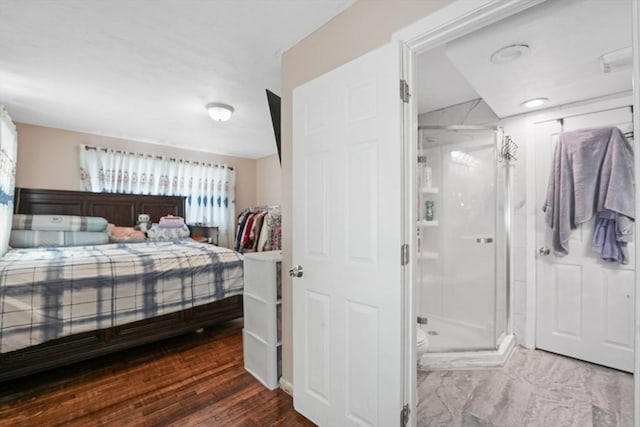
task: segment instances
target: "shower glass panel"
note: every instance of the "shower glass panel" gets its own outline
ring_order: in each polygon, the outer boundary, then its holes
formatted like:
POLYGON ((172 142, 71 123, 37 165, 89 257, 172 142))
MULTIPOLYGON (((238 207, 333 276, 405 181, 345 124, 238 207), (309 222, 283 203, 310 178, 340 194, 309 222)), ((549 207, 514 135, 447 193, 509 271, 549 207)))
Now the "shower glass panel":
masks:
POLYGON ((499 248, 504 235, 496 225, 504 218, 499 213, 497 166, 496 161, 496 132, 491 130, 454 131, 448 130, 422 130, 418 161, 419 215, 418 227, 419 245, 418 268, 419 280, 419 316, 427 318, 427 324, 420 325, 428 337, 428 352, 440 352, 496 349, 505 327, 504 292, 497 287, 505 287, 503 274, 497 273, 505 264, 497 259, 504 254, 499 248))

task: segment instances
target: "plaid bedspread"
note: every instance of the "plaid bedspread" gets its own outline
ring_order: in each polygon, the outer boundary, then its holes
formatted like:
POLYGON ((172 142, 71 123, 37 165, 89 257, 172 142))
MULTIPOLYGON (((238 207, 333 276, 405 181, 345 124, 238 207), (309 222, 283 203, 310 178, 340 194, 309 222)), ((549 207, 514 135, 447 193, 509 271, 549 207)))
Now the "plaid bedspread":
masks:
POLYGON ((115 326, 204 304, 242 293, 243 287, 243 255, 231 250, 187 240, 171 242, 122 243, 90 246, 18 249, 10 250, 0 261, 0 354, 72 334, 115 326))

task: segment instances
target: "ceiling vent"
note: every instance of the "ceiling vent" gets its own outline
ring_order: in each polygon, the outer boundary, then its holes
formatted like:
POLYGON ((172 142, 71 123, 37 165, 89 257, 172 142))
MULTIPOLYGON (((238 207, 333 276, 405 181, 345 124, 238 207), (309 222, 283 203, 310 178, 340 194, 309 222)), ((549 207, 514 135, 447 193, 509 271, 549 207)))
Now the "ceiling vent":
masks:
POLYGON ((600 66, 603 73, 610 73, 627 69, 631 68, 632 64, 632 47, 628 47, 607 53, 603 55, 599 58, 600 62, 600 66))
POLYGON ((490 62, 497 64, 506 64, 515 61, 524 55, 529 51, 529 46, 525 44, 514 44, 499 49, 493 53, 490 57, 490 62))

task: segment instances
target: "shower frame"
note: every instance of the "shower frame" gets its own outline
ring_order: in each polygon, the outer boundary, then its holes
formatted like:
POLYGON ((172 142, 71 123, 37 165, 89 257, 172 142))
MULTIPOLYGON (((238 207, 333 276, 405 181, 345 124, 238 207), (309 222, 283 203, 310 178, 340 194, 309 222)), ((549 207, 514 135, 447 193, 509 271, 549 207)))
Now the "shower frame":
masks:
MULTIPOLYGON (((502 126, 493 125, 419 125, 417 129, 418 140, 421 144, 423 137, 423 131, 435 130, 452 131, 493 131, 495 135, 495 156, 494 165, 496 172, 496 186, 498 180, 499 166, 500 162, 504 165, 503 186, 503 193, 504 207, 501 212, 504 229, 504 275, 505 297, 503 301, 505 305, 505 318, 504 336, 500 343, 498 328, 498 277, 496 276, 494 317, 494 348, 487 350, 461 350, 439 353, 427 353, 428 357, 434 360, 427 364, 419 363, 420 367, 431 369, 440 369, 450 367, 449 360, 455 360, 455 365, 462 361, 462 365, 479 366, 490 366, 502 364, 508 355, 514 344, 513 336, 512 301, 512 261, 511 250, 512 228, 511 170, 513 165, 510 159, 506 159, 500 156, 501 150, 500 146, 504 141, 505 136, 502 126), (470 357, 465 358, 465 354, 470 357)), ((500 212, 497 212, 496 226, 499 222, 500 212)), ((496 257, 495 264, 497 273, 498 260, 496 257)), ((446 147, 446 143, 436 145, 446 147)), ((496 256, 498 256, 498 248, 496 248, 496 256)), ((417 286, 417 277, 414 285, 417 286)))

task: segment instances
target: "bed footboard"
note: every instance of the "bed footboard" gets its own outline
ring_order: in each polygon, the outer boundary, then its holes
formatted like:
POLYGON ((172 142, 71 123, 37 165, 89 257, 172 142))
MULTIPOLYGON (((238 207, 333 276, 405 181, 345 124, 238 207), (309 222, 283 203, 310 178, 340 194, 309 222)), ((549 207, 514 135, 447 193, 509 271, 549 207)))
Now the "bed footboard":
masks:
POLYGON ((186 310, 110 328, 87 332, 57 339, 38 345, 7 353, 0 354, 0 382, 24 376, 118 351, 186 333, 244 316, 243 315, 242 294, 186 310))

